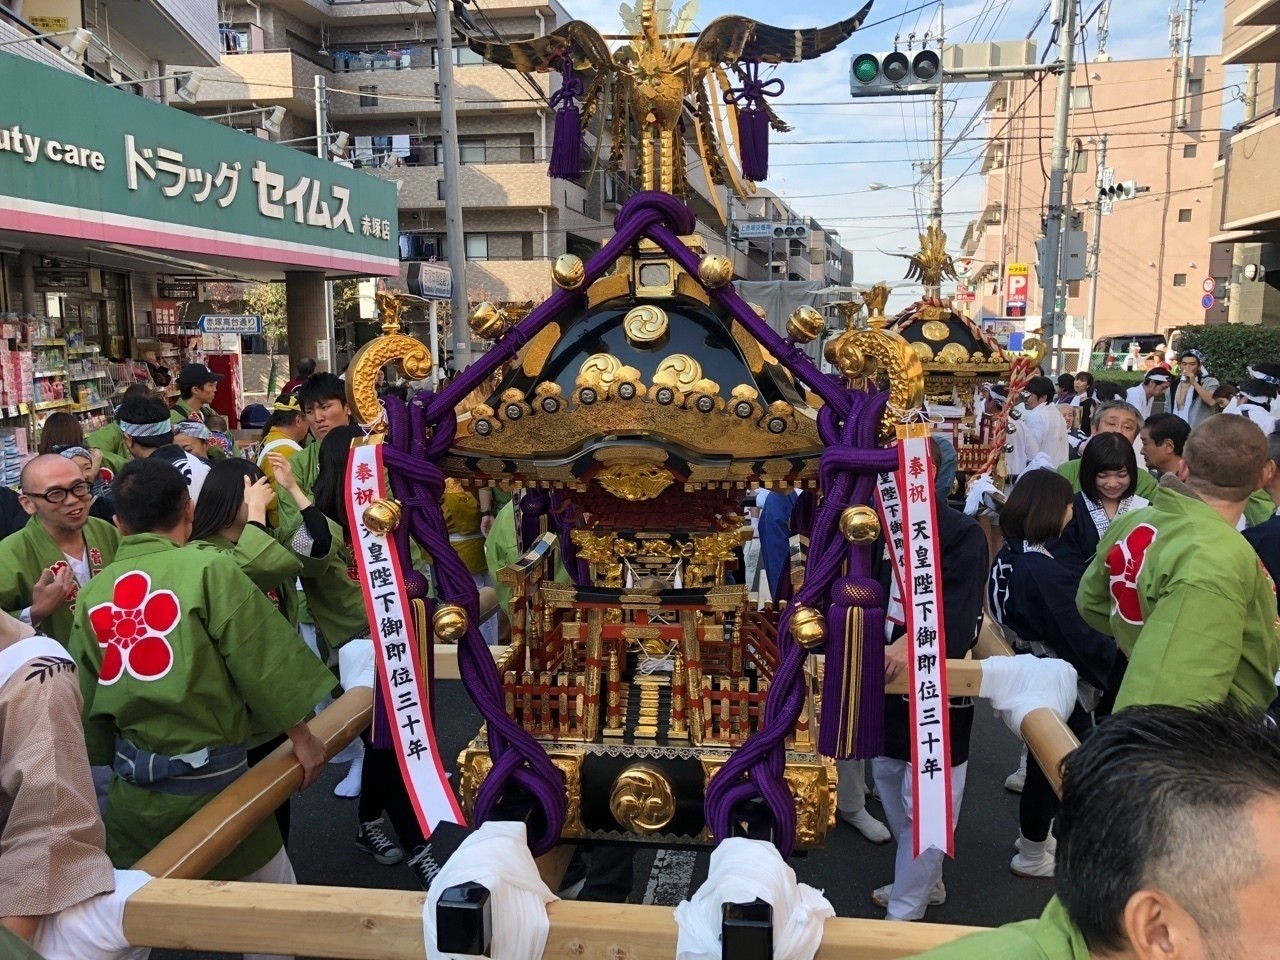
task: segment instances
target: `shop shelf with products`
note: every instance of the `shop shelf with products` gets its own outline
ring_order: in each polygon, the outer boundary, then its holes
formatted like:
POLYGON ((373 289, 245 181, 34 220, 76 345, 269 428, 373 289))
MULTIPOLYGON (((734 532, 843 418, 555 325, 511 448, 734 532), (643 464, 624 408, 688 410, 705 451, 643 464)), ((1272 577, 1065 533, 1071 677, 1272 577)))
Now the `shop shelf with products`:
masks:
POLYGON ((33 367, 32 354, 27 338, 27 330, 22 317, 15 313, 0 313, 0 484, 16 487, 21 466, 30 447, 32 418, 31 407, 33 400, 33 367))
POLYGON ((75 404, 73 408, 86 433, 108 422, 112 418, 111 389, 108 380, 107 364, 101 356, 99 346, 92 344, 68 344, 69 379, 71 386, 71 398, 75 404))

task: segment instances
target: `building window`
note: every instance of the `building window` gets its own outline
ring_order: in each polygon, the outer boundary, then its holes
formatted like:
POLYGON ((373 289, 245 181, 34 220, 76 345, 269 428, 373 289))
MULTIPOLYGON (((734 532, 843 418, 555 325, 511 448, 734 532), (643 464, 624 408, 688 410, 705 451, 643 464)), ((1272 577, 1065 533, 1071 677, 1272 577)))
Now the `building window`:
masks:
POLYGON ((459 138, 459 147, 460 163, 465 164, 482 164, 486 162, 486 141, 482 138, 459 138))
POLYGON ((1091 87, 1087 86, 1072 86, 1070 89, 1070 103, 1071 109, 1092 109, 1091 87))
POLYGON ((441 87, 439 82, 435 82, 433 85, 433 91, 434 99, 438 101, 440 100, 441 92, 441 87))
POLYGON ((1178 223, 1188 223, 1192 222, 1192 208, 1180 208, 1178 211, 1178 223))
POLYGON ((443 177, 437 182, 437 199, 441 201, 445 201, 445 181, 443 177))
POLYGON ((1183 146, 1182 154, 1183 158, 1195 158, 1197 154, 1197 144, 1187 144, 1183 146))
POLYGON ((479 65, 486 63, 484 58, 469 47, 465 45, 460 45, 452 48, 455 56, 454 58, 456 66, 479 65))
POLYGON ((620 196, 621 192, 617 176, 611 173, 605 173, 603 180, 603 199, 605 204, 618 204, 620 201, 620 196))
POLYGON ((378 106, 378 89, 377 85, 361 85, 359 88, 359 107, 374 107, 378 106))
POLYGON ((1188 93, 1194 95, 1203 93, 1203 78, 1192 78, 1188 79, 1188 93))
POLYGON ((1185 287, 1187 284, 1187 274, 1183 273, 1175 273, 1173 276, 1173 287, 1185 287))
POLYGON ((465 238, 465 255, 467 260, 488 260, 488 235, 483 233, 466 233, 465 238))

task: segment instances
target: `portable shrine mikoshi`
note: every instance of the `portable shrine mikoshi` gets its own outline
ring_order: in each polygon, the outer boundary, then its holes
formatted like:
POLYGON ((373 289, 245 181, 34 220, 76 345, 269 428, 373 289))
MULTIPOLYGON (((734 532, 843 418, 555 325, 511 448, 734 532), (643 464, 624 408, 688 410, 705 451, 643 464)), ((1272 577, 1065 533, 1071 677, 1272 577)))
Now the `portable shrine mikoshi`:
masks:
MULTIPOLYGON (((948 692, 977 694, 982 666, 941 656, 932 493, 921 354, 896 332, 847 329, 826 344, 836 376, 821 373, 800 347, 823 333, 822 315, 801 307, 780 336, 733 289, 731 262, 706 253, 691 211, 675 196, 683 190, 682 119, 712 180, 745 192, 766 174, 768 128, 779 128, 760 67, 818 57, 853 34, 871 8, 825 28, 795 31, 732 16, 716 19, 694 39, 652 0, 640 0, 627 44, 613 52, 592 27, 575 21, 542 38, 501 45, 475 38, 473 50, 521 72, 561 71, 552 176, 579 175, 583 132, 603 101, 612 103, 612 167, 635 166, 611 239, 586 262, 567 254, 554 263, 554 294, 515 321, 483 303, 468 322, 493 347, 437 393, 379 398, 377 376, 388 363, 416 381, 431 371, 427 347, 399 330, 399 298, 379 293, 384 333, 357 353, 347 373, 350 406, 370 434, 351 448, 347 503, 378 665, 376 693, 350 692, 316 720, 334 751, 372 716, 388 719, 403 774, 427 833, 442 822, 520 820, 546 875, 563 870, 568 841, 710 844, 741 836, 774 845, 783 854, 820 843, 835 814, 833 758, 877 756, 883 748, 883 590, 869 570, 882 530, 900 577, 906 549, 936 575, 905 580, 912 669, 904 691, 921 717, 945 708, 948 692), (495 657, 478 632, 481 612, 475 581, 453 548, 440 503, 447 483, 517 486, 514 522, 522 559, 501 573, 511 592, 512 642, 495 657), (773 609, 755 610, 739 572, 743 526, 737 501, 755 485, 815 493, 789 595, 773 609), (427 691, 454 663, 485 724, 462 754, 459 807, 432 736, 427 691), (430 561, 431 582, 408 564, 414 542, 430 561), (728 102, 738 163, 722 146, 728 102), (466 399, 505 369, 481 404, 466 399), (823 655, 822 681, 810 664, 823 655)), ((359 957, 418 957, 423 951, 422 896, 173 881, 145 886, 126 907, 126 933, 137 944, 359 957)), ((198 878, 298 783, 296 766, 281 751, 250 772, 139 865, 161 877, 198 878)), ((676 952, 673 914, 664 908, 556 903, 546 955, 668 958, 676 952)), ((832 918, 817 955, 905 956, 964 931, 832 918)), ((1028 715, 1021 730, 1051 774, 1076 741, 1056 714, 1043 708, 1028 715)), ((920 778, 950 768, 934 737, 916 764, 920 778)), ((950 848, 950 819, 922 801, 916 817, 943 828, 936 842, 950 848)))

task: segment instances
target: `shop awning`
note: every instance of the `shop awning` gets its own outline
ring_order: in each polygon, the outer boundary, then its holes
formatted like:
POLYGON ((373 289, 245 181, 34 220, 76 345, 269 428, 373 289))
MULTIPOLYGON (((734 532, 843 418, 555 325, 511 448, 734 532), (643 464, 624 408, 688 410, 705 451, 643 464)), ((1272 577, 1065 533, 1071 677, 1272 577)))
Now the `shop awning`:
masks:
POLYGON ((14 92, 0 104, 0 239, 42 250, 71 249, 149 253, 248 278, 277 280, 286 270, 323 272, 330 277, 399 275, 396 189, 381 179, 11 54, 0 53, 0 89, 14 92))

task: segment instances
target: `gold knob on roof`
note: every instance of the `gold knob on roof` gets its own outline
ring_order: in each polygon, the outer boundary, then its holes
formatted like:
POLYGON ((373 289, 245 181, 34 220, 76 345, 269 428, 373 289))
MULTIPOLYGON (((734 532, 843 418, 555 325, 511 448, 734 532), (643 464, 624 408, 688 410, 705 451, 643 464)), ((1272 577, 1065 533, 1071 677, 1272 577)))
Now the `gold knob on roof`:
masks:
POLYGON ((708 287, 712 289, 717 289, 727 286, 733 279, 733 265, 731 261, 724 257, 716 255, 706 255, 701 258, 698 268, 698 274, 701 281, 708 287))
POLYGON ((792 615, 789 627, 792 639, 800 646, 809 649, 819 646, 825 640, 827 633, 827 626, 824 615, 814 608, 801 605, 797 607, 792 615))
POLYGON ((504 332, 506 325, 506 315, 492 303, 485 301, 477 305, 468 318, 469 327, 476 335, 486 340, 494 340, 504 332))
POLYGON ((585 266, 581 258, 572 254, 562 254, 554 262, 552 270, 552 278, 557 287, 568 290, 576 289, 583 284, 585 277, 585 266))
POLYGON ((807 343, 813 340, 821 334, 825 328, 825 321, 821 314, 811 306, 803 305, 792 312, 787 322, 786 330, 789 336, 798 343, 807 343))

